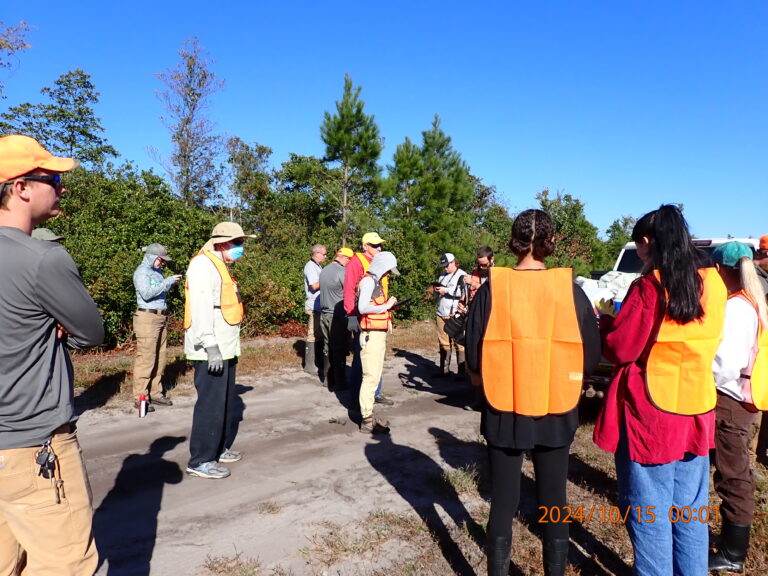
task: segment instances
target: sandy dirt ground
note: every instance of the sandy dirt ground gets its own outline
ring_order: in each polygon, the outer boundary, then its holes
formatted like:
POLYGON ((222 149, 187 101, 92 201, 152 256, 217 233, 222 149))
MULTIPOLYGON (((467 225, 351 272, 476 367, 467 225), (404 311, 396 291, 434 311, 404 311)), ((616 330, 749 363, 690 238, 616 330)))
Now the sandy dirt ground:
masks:
POLYGON ((467 509, 458 497, 437 497, 430 482, 446 468, 456 468, 478 458, 479 414, 461 409, 473 394, 468 383, 432 379, 429 375, 434 368, 430 351, 397 351, 386 358, 383 389, 396 403, 379 412, 391 421, 391 436, 362 435, 347 410, 348 393, 332 393, 297 366, 268 375, 239 373, 238 388, 243 413, 234 449, 244 451, 244 460, 230 465, 232 476, 222 480, 202 479, 185 474, 194 395, 175 394, 173 408, 160 408, 141 420, 125 401, 83 411, 78 426, 94 495, 94 526, 100 557, 99 575, 205 575, 205 557, 241 555, 260 559, 266 575, 276 566, 296 574, 361 575, 382 564, 382 559, 361 557, 326 570, 308 561, 306 550, 321 523, 330 521, 346 527, 362 523, 372 510, 416 513, 448 528, 470 520, 467 509))

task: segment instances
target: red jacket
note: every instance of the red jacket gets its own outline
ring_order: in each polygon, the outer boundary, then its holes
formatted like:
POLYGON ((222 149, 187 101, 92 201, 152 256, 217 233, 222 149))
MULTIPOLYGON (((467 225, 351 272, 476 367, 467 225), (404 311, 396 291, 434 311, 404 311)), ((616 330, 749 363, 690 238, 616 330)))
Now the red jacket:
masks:
MULTIPOLYGON (((357 314, 355 303, 356 290, 359 282, 365 274, 362 263, 356 253, 350 260, 345 269, 345 274, 343 290, 344 304, 344 308, 347 315, 357 314)), ((363 253, 363 255, 369 262, 373 259, 363 253)))
POLYGON ((683 459, 687 452, 700 456, 706 455, 714 445, 714 411, 695 416, 685 416, 663 412, 653 406, 647 395, 643 369, 653 343, 649 341, 655 324, 661 322, 658 310, 658 288, 649 278, 643 277, 632 285, 616 318, 604 314, 600 319, 603 356, 616 365, 594 432, 594 442, 605 451, 616 452, 622 428, 626 431, 630 460, 643 464, 663 464, 683 459))

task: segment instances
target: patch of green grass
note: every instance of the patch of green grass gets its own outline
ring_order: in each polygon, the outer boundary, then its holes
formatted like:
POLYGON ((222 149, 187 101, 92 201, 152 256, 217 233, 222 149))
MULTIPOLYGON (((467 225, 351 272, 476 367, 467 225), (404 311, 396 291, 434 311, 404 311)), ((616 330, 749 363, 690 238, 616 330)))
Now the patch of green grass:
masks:
POLYGON ((453 488, 457 495, 473 494, 472 495, 478 494, 479 478, 479 473, 477 463, 470 463, 458 468, 454 468, 444 471, 442 476, 444 481, 453 488))

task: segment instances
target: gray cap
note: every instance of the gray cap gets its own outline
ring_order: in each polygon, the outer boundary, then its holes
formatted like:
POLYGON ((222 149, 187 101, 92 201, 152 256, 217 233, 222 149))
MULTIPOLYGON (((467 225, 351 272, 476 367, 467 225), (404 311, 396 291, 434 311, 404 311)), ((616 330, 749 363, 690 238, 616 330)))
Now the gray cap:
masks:
POLYGON ((142 248, 145 253, 159 257, 165 261, 172 261, 172 258, 168 254, 167 249, 162 245, 158 243, 154 243, 142 248))
POLYGON ((36 228, 31 232, 31 237, 40 240, 58 242, 64 239, 65 237, 54 233, 50 229, 46 228, 36 228))

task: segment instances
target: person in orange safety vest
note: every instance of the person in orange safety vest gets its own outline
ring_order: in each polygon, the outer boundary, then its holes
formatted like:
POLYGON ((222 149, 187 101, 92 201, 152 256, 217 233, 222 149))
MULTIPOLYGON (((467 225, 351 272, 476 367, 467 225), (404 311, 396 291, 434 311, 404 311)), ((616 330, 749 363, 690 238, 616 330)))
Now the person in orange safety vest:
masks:
POLYGON ((384 281, 390 274, 399 275, 396 258, 391 252, 379 252, 372 260, 367 272, 360 281, 357 288, 356 306, 360 314, 360 331, 359 338, 362 369, 362 381, 359 393, 359 402, 362 419, 360 431, 366 433, 389 433, 388 422, 375 417, 373 412, 376 390, 381 379, 385 355, 387 334, 391 326, 391 310, 398 300, 388 295, 388 285, 384 281))
MULTIPOLYGON (((544 510, 562 509, 567 505, 566 486, 570 446, 579 422, 577 404, 581 394, 583 374, 594 371, 600 359, 600 341, 592 305, 581 288, 574 283, 571 269, 547 269, 544 260, 554 252, 554 223, 542 210, 525 210, 514 220, 509 248, 519 261, 514 269, 491 267, 489 279, 479 287, 469 308, 465 345, 467 366, 474 383, 481 384, 487 400, 482 412, 481 431, 487 442, 491 474, 491 506, 487 534, 487 572, 489 576, 506 576, 509 570, 513 520, 520 500, 521 467, 525 451, 531 452, 535 472, 538 503, 544 510)), ((565 575, 569 538, 568 524, 552 517, 542 525, 544 573, 552 576, 565 575)))

